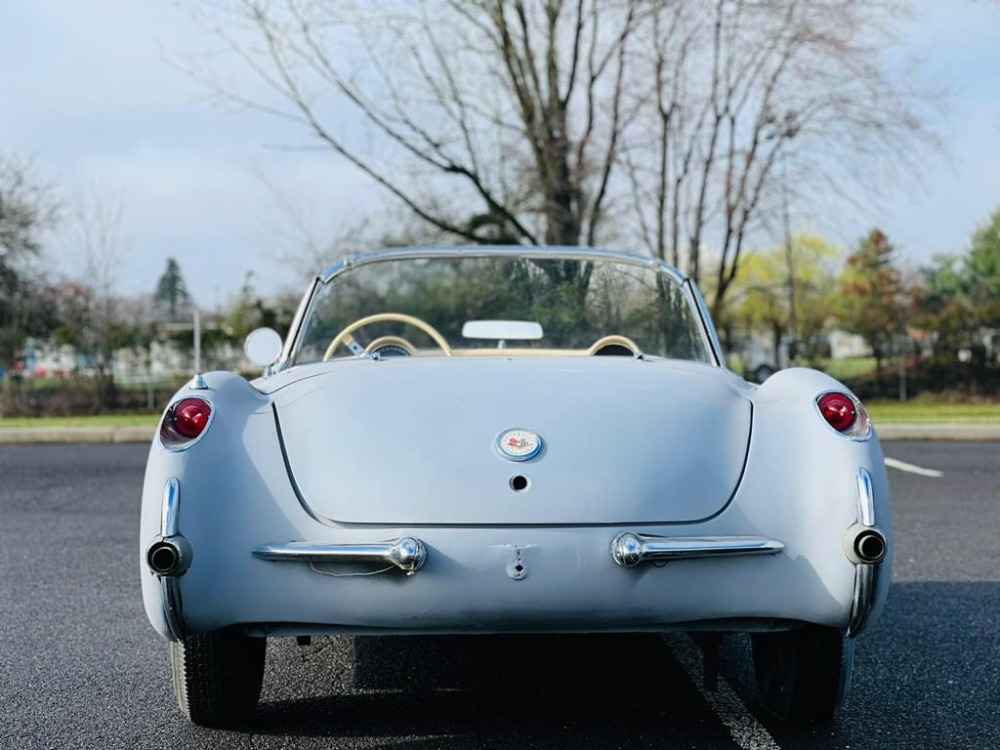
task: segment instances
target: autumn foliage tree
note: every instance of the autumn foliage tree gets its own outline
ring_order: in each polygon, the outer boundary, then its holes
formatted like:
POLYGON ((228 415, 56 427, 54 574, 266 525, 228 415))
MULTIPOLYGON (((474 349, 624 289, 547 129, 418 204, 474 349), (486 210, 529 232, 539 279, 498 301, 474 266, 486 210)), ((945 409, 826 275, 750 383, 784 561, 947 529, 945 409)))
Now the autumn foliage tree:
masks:
POLYGON ((774 350, 772 354, 774 363, 781 363, 780 349, 787 335, 797 342, 800 356, 809 356, 812 352, 810 345, 818 340, 834 313, 835 271, 839 251, 821 236, 802 233, 795 236, 787 246, 753 252, 746 257, 733 284, 726 312, 720 318, 723 324, 731 322, 744 332, 769 331, 774 350))
POLYGON ((882 230, 874 229, 860 242, 858 249, 848 258, 846 267, 840 279, 840 320, 846 329, 862 336, 871 348, 876 360, 876 377, 881 382, 882 364, 894 335, 905 330, 904 315, 907 308, 903 295, 901 274, 895 263, 896 250, 882 230))

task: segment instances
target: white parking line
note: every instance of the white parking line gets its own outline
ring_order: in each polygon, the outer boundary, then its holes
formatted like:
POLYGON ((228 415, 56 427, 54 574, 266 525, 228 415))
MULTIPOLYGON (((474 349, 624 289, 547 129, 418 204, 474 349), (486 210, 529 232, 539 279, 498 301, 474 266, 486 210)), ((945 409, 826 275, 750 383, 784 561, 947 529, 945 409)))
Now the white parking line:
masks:
POLYGON ((896 469, 902 471, 923 476, 938 478, 944 476, 943 472, 936 470, 924 468, 889 457, 885 457, 884 462, 887 467, 896 469))
POLYGON ((729 731, 736 744, 743 750, 782 750, 769 733, 750 712, 738 695, 721 674, 718 677, 717 690, 713 692, 704 689, 702 653, 688 636, 671 634, 664 636, 664 642, 675 658, 683 667, 692 681, 695 687, 729 731))

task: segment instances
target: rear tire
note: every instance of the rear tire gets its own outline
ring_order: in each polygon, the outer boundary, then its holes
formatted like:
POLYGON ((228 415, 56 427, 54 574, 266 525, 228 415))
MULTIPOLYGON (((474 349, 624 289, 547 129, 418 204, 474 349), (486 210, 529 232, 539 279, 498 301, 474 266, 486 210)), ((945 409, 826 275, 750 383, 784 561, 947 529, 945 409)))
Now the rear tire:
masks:
POLYGON ((176 698, 181 711, 195 724, 211 727, 230 725, 246 721, 252 716, 261 692, 266 648, 266 638, 252 638, 236 630, 222 630, 188 635, 180 642, 171 643, 172 672, 176 698))
POLYGON ((854 642, 843 637, 838 630, 815 625, 805 625, 795 630, 786 632, 753 634, 752 649, 755 674, 759 695, 764 708, 780 720, 793 724, 823 723, 829 721, 843 702, 849 690, 853 666, 854 642))

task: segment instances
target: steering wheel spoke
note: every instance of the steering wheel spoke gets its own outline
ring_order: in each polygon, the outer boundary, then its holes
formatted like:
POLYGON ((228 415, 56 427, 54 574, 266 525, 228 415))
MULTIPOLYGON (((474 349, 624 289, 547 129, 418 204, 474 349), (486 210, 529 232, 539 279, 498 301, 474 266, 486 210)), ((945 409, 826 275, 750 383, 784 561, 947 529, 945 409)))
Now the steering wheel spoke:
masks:
POLYGON ((371 358, 371 356, 368 352, 365 347, 361 346, 353 336, 348 334, 343 337, 343 343, 357 358, 371 358))

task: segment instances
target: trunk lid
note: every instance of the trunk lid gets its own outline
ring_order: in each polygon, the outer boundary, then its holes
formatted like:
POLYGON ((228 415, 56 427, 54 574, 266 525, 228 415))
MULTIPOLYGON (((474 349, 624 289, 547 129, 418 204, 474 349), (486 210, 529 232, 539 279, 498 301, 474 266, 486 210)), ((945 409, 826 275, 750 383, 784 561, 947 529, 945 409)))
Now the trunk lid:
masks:
POLYGON ((273 393, 289 467, 303 498, 315 514, 338 522, 389 525, 512 525, 677 523, 702 520, 724 509, 738 485, 747 455, 752 406, 733 374, 703 365, 613 358, 417 357, 380 361, 340 362, 322 365, 323 373, 287 384, 273 393), (543 438, 542 451, 529 461, 515 462, 503 457, 496 445, 498 434, 513 428, 532 430, 543 438), (510 484, 514 476, 526 477, 528 488, 516 492, 510 484))

